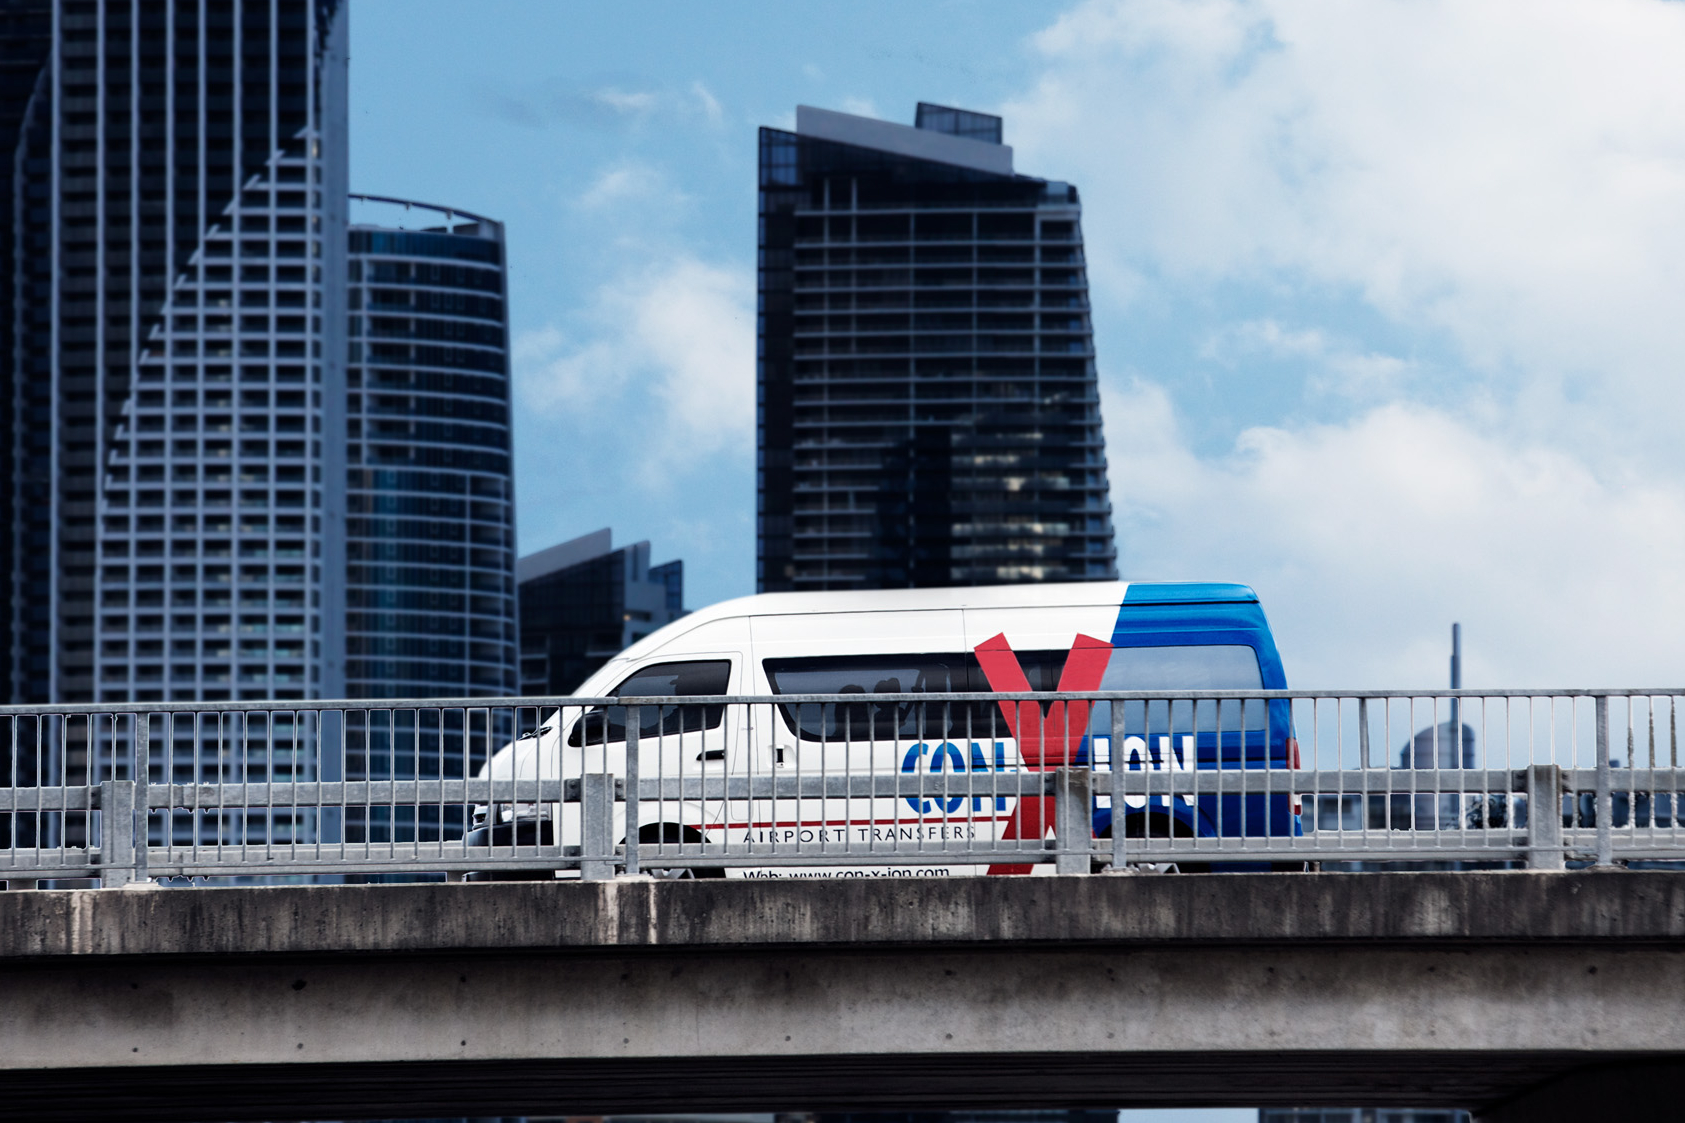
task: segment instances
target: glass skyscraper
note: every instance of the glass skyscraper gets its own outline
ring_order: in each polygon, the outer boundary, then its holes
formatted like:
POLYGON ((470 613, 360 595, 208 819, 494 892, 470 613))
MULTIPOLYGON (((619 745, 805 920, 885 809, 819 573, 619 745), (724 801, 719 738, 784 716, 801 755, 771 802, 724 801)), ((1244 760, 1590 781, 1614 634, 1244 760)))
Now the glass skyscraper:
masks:
POLYGON ((337 696, 343 692, 346 198, 345 9, 337 0, 195 0, 138 4, 123 0, 14 0, 1 6, 0 135, 4 135, 5 343, 0 503, 11 526, 0 660, 10 700, 73 702, 337 696))
MULTIPOLYGON (((356 221, 349 230, 349 271, 346 688, 349 697, 374 699, 511 695, 517 691, 516 601, 504 243, 501 223, 462 211, 392 198, 353 195, 357 211, 419 229, 356 221)), ((345 779, 360 780, 460 778, 472 774, 494 746, 511 736, 507 715, 487 713, 479 727, 465 727, 461 713, 403 709, 370 719, 351 714, 346 721, 345 779)), ((352 807, 343 813, 347 841, 455 837, 465 828, 460 808, 352 807)))
POLYGON ((758 588, 762 591, 938 586, 1115 579, 1116 560, 1083 256, 1078 192, 1070 185, 1015 174, 999 117, 921 103, 914 127, 799 106, 795 132, 762 128, 759 159, 758 588))
POLYGON ((355 196, 357 200, 437 216, 437 223, 418 231, 357 224, 350 227, 350 294, 347 689, 350 697, 394 698, 510 695, 517 691, 515 549, 503 229, 501 223, 465 212, 404 201, 355 196))

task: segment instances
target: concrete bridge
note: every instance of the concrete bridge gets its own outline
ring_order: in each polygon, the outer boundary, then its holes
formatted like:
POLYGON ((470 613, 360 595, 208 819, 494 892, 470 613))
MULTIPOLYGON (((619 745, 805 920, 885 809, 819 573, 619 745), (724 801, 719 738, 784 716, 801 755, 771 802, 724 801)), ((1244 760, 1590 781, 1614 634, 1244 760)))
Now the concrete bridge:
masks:
POLYGON ((829 881, 566 882, 0 893, 0 1119, 216 1120, 484 1114, 1052 1106, 1403 1104, 1471 1106, 1493 1121, 1673 1117, 1685 1068, 1685 878, 1665 871, 1040 877, 829 881))

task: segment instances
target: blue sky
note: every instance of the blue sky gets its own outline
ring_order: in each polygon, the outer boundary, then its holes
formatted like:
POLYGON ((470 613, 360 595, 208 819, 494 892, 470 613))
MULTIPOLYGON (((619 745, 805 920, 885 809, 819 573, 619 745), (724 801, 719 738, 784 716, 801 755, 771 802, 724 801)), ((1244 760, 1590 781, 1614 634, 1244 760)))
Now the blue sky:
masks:
POLYGON ((1471 685, 1542 686, 1674 683, 1685 662, 1685 464, 1677 431, 1685 414, 1685 208, 1685 5, 1646 0, 1310 4, 1297 0, 1155 0, 706 5, 356 0, 352 10, 352 181, 356 190, 463 206, 509 223, 520 543, 526 552, 601 526, 685 560, 692 606, 753 591, 754 128, 789 123, 798 102, 909 121, 919 98, 1003 113, 1020 170, 1081 186, 1123 576, 1246 581, 1260 590, 1297 686, 1438 686, 1451 620, 1464 622, 1471 685))
POLYGON ((353 180, 358 190, 454 204, 507 221, 510 241, 512 334, 525 345, 515 374, 529 386, 517 428, 519 532, 524 553, 607 524, 622 542, 649 537, 658 556, 684 556, 692 606, 753 591, 752 362, 757 126, 791 122, 798 101, 879 113, 908 122, 918 99, 989 105, 1031 80, 1035 63, 1027 38, 1058 15, 1057 5, 1030 3, 735 4, 727 9, 684 3, 606 5, 418 0, 357 0, 352 9, 353 180), (698 290, 696 316, 730 320, 700 325, 732 372, 703 375, 711 397, 723 378, 739 383, 709 414, 711 425, 672 449, 643 399, 672 356, 614 344, 637 314, 620 295, 668 279, 672 266, 691 266, 676 283, 698 290), (548 368, 584 355, 578 377, 596 390, 547 395, 537 383, 569 377, 548 368))

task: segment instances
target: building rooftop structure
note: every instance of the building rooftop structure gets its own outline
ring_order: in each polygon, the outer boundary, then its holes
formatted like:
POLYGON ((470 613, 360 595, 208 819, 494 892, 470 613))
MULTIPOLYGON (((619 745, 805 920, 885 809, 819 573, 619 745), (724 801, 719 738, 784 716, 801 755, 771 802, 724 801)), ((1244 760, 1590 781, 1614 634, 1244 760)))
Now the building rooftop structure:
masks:
POLYGON ((622 650, 684 614, 683 562, 676 560, 652 566, 648 541, 613 548, 611 531, 606 528, 555 545, 520 559, 516 565, 520 594, 520 693, 531 696, 567 694, 622 650))

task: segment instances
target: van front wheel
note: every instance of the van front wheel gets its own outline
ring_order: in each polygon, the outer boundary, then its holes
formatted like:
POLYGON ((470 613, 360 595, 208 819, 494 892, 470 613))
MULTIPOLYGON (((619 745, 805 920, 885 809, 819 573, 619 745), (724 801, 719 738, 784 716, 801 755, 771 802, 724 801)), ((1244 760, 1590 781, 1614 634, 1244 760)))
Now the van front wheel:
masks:
MULTIPOLYGON (((672 823, 643 825, 639 831, 639 844, 702 844, 705 840, 701 832, 692 827, 687 827, 672 823)), ((640 861, 640 870, 659 880, 723 879, 726 875, 723 867, 686 866, 678 867, 644 866, 640 861)), ((659 863, 659 856, 651 860, 659 863)))

